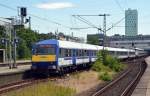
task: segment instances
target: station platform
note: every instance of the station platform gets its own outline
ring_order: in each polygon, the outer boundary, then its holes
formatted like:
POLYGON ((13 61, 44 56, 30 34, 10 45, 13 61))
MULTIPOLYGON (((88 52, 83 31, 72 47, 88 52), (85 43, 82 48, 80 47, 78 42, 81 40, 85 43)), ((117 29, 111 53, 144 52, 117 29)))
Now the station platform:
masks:
POLYGON ((140 80, 140 81, 133 92, 131 96, 150 96, 150 56, 145 59, 145 60, 147 64, 147 68, 146 68, 145 72, 140 80))
MULTIPOLYGON (((30 63, 32 61, 30 60, 17 60, 16 63, 30 63)), ((0 63, 0 65, 4 64, 8 64, 10 62, 3 62, 5 63, 0 63)), ((12 60, 12 62, 13 62, 13 61, 12 60)))
POLYGON ((7 75, 11 74, 24 72, 30 70, 31 69, 31 65, 19 65, 21 66, 17 66, 17 68, 9 69, 8 65, 7 67, 0 67, 0 75, 7 75))

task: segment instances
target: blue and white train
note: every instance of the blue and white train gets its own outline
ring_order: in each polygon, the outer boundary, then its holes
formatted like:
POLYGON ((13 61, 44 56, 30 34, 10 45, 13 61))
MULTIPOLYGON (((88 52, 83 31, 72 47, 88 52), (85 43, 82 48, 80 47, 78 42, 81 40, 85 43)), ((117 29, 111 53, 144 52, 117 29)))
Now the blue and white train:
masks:
MULTIPOLYGON (((51 71, 57 71, 57 72, 66 68, 72 68, 76 66, 81 66, 79 65, 91 63, 95 61, 96 61, 97 57, 97 53, 98 51, 103 49, 103 47, 101 46, 87 44, 81 43, 72 42, 68 41, 54 40, 43 40, 45 41, 41 41, 35 44, 35 46, 33 46, 32 53, 32 70, 35 71, 46 73, 46 74, 50 72, 51 71)), ((107 49, 111 55, 116 57, 119 58, 123 58, 134 57, 135 55, 135 50, 128 49, 114 48, 109 47, 105 47, 106 51, 107 49)))

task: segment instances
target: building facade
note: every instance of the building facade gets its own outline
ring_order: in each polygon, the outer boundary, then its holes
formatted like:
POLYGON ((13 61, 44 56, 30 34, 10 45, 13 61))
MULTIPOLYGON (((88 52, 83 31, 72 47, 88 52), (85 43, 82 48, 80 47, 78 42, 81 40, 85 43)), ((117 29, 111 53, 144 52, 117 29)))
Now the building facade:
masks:
POLYGON ((109 37, 110 45, 109 44, 110 47, 125 48, 129 49, 136 48, 146 49, 150 49, 150 35, 144 35, 130 36, 123 36, 125 35, 121 36, 120 35, 118 36, 113 36, 109 37))
POLYGON ((138 35, 138 14, 137 10, 135 10, 129 9, 125 11, 125 35, 128 36, 134 36, 138 35))
MULTIPOLYGON (((87 43, 90 44, 98 45, 103 46, 103 42, 104 36, 103 34, 88 34, 87 37, 87 43)), ((109 46, 109 41, 108 36, 105 36, 105 46, 109 46)))
MULTIPOLYGON (((105 45, 109 47, 122 48, 132 49, 136 48, 145 49, 150 49, 150 35, 143 35, 129 36, 121 35, 117 34, 113 36, 106 36, 106 40, 105 45)), ((99 38, 99 34, 89 34, 91 35, 87 35, 87 43, 99 45, 100 43, 98 36, 99 38)))

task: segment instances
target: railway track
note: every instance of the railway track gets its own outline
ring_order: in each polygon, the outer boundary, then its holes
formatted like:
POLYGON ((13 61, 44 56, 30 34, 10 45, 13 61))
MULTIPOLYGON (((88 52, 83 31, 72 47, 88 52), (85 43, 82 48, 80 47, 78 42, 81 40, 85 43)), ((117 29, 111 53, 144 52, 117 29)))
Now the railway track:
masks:
POLYGON ((24 80, 12 83, 1 86, 0 87, 0 94, 6 93, 6 92, 14 90, 25 87, 30 86, 34 84, 45 82, 49 81, 53 81, 57 79, 54 77, 55 78, 50 77, 52 78, 38 79, 32 79, 24 80))
MULTIPOLYGON (((130 64, 130 65, 129 69, 120 76, 113 81, 109 83, 109 84, 102 88, 101 88, 95 92, 90 92, 93 94, 91 95, 81 95, 84 96, 131 96, 129 95, 133 92, 132 91, 138 82, 138 81, 144 72, 145 67, 146 68, 145 64, 143 64, 143 58, 141 58, 136 60, 130 61, 124 61, 129 64, 130 64)), ((0 87, 0 94, 13 90, 28 86, 42 82, 45 82, 49 80, 53 81, 59 78, 57 77, 55 78, 51 77, 50 78, 42 79, 34 79, 24 80, 17 82, 8 84, 1 86, 0 87)))
MULTIPOLYGON (((58 79, 65 79, 66 77, 66 75, 58 76, 60 75, 55 75, 48 78, 38 76, 40 77, 37 77, 25 80, 23 80, 16 82, 7 84, 0 86, 0 96, 1 96, 1 94, 11 91, 21 88, 34 85, 34 84, 43 83, 41 82, 55 81, 58 79)), ((78 72, 82 72, 86 70, 81 70, 81 69, 77 71, 78 72)), ((76 72, 72 72, 71 73, 71 74, 75 74, 76 72)))
POLYGON ((7 92, 11 90, 20 88, 28 85, 32 84, 33 81, 31 80, 24 80, 20 81, 12 83, 5 85, 1 86, 0 89, 0 94, 5 93, 3 92, 7 92))
POLYGON ((124 73, 119 77, 113 81, 109 83, 109 84, 97 91, 92 94, 92 96, 130 96, 132 93, 138 82, 140 78, 144 72, 146 67, 146 64, 144 63, 142 57, 141 59, 134 61, 127 62, 131 64, 131 62, 133 66, 124 73))

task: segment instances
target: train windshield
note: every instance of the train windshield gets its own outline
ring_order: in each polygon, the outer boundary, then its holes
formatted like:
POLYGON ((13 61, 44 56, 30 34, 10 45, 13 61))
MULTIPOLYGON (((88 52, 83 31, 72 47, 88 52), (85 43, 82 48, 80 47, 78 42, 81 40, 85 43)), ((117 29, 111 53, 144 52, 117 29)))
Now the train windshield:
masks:
POLYGON ((55 55, 56 51, 54 45, 38 45, 35 50, 34 54, 37 55, 55 55))

